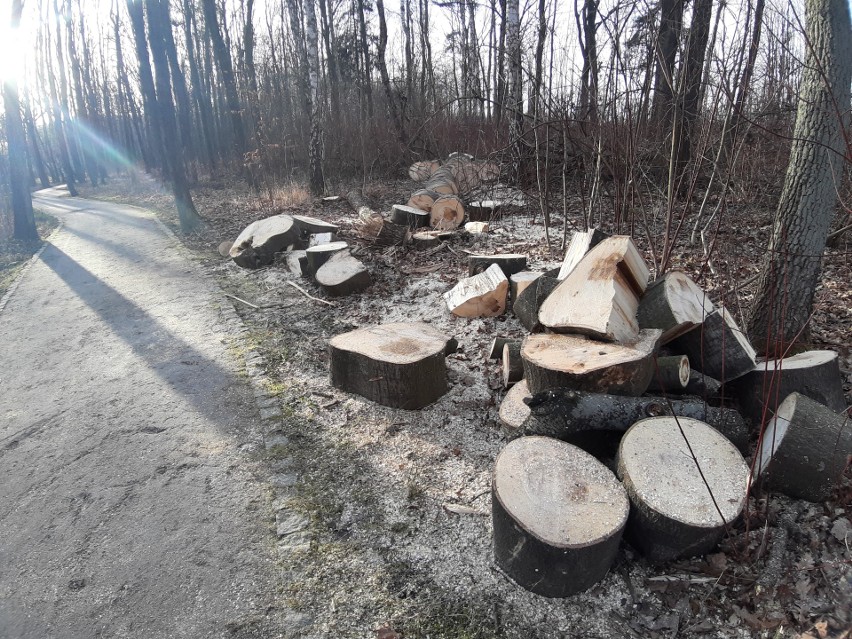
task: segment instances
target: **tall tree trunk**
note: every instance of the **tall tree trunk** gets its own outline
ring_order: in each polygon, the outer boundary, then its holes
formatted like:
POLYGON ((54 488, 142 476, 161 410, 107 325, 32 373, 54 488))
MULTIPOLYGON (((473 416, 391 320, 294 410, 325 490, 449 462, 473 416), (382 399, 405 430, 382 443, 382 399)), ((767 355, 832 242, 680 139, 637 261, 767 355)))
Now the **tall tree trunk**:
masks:
POLYGON ((508 108, 510 112, 509 129, 510 142, 512 146, 514 171, 516 178, 520 177, 523 152, 523 144, 522 139, 524 124, 522 72, 522 56, 520 34, 519 0, 507 0, 506 48, 509 60, 509 89, 508 108))
POLYGON ((326 55, 326 60, 328 67, 328 82, 332 121, 342 126, 340 112, 340 85, 333 23, 333 19, 330 13, 331 9, 328 0, 319 0, 319 5, 321 21, 321 27, 326 55))
POLYGON ((363 61, 363 89, 367 104, 367 112, 370 119, 372 119, 374 110, 373 107, 371 66, 371 62, 368 41, 365 13, 365 4, 364 0, 357 0, 357 8, 361 56, 363 61))
POLYGON ((321 117, 321 104, 319 92, 319 54, 316 12, 313 0, 305 0, 304 8, 307 57, 308 64, 307 68, 311 102, 310 116, 311 124, 309 153, 310 171, 310 188, 313 195, 318 196, 322 195, 324 191, 324 178, 322 166, 322 140, 321 117))
POLYGON ((668 131, 674 104, 674 91, 675 79, 674 75, 677 47, 682 27, 684 0, 660 0, 660 21, 657 40, 657 60, 652 111, 652 119, 660 125, 660 131, 668 131))
POLYGON ((128 12, 139 69, 139 79, 141 92, 146 133, 158 165, 164 167, 167 160, 162 157, 163 142, 161 138, 161 128, 155 121, 157 112, 156 93, 146 37, 143 5, 135 0, 126 0, 126 5, 128 12))
POLYGON ((37 126, 36 128, 27 96, 25 96, 23 104, 23 111, 22 116, 27 138, 30 144, 32 162, 38 175, 41 188, 49 188, 50 182, 44 160, 41 152, 37 126))
POLYGON ((194 18, 194 12, 189 0, 183 0, 184 24, 184 36, 186 43, 187 62, 189 69, 191 90, 204 142, 207 158, 208 170, 214 170, 217 163, 217 156, 213 141, 213 115, 208 93, 204 92, 195 45, 197 37, 197 31, 194 18))
POLYGON ((384 4, 383 0, 376 0, 376 4, 379 20, 379 28, 378 53, 377 60, 381 78, 385 93, 392 122, 398 138, 401 144, 406 145, 406 137, 403 129, 396 98, 395 98, 388 71, 386 61, 387 38, 388 38, 385 16, 384 4))
MULTIPOLYGON (((65 111, 63 107, 63 99, 60 95, 60 90, 56 85, 56 75, 58 75, 62 86, 64 83, 64 71, 61 58, 57 63, 59 67, 59 74, 54 74, 51 64, 49 52, 45 51, 45 58, 44 62, 47 69, 47 76, 50 94, 50 102, 52 106, 52 116, 55 142, 58 148, 63 175, 69 194, 75 198, 78 194, 76 187, 76 176, 68 146, 68 138, 66 134, 65 111)), ((61 51, 61 46, 57 46, 58 50, 61 51)), ((64 95, 64 88, 61 93, 64 95)), ((49 42, 49 33, 47 38, 49 42)))
POLYGON ((575 19, 577 24, 578 34, 583 34, 580 38, 580 47, 583 61, 578 112, 578 118, 583 119, 587 118, 592 121, 597 120, 598 84, 598 63, 596 34, 599 0, 583 0, 583 11, 576 10, 580 0, 575 0, 575 19))
POLYGON ((852 28, 847 0, 805 0, 805 58, 799 92, 798 108, 789 163, 773 227, 771 242, 764 261, 748 324, 748 333, 758 350, 772 357, 779 357, 808 325, 825 244, 837 204, 837 189, 842 178, 844 158, 852 151, 843 135, 844 119, 848 125, 852 76, 852 28))
POLYGON ((535 69, 534 74, 530 109, 534 119, 537 123, 541 105, 541 91, 543 80, 543 69, 544 51, 546 42, 547 32, 546 0, 538 0, 538 29, 535 56, 535 69))
POLYGON ((506 67, 506 49, 507 21, 508 17, 507 6, 507 0, 499 0, 500 4, 500 31, 496 65, 495 64, 496 84, 496 126, 500 126, 508 101, 507 97, 508 75, 506 67))
POLYGON ((97 187, 99 171, 96 158, 96 151, 91 142, 91 126, 84 91, 81 66, 77 53, 73 27, 70 1, 67 7, 67 19, 66 23, 67 35, 66 40, 71 68, 72 84, 77 120, 77 139, 91 184, 97 187))
POLYGON ((262 145, 262 132, 260 128, 259 97, 257 77, 254 56, 255 41, 254 34, 254 0, 247 0, 245 22, 243 32, 244 64, 248 94, 247 98, 250 116, 250 131, 255 135, 255 143, 259 149, 262 145))

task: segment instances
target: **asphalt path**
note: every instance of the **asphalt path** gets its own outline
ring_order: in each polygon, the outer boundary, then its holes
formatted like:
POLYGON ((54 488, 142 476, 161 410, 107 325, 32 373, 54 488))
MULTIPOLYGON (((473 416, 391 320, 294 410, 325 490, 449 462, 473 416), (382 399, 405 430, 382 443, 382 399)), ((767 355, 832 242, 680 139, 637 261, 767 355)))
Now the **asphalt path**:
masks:
POLYGON ((136 208, 60 196, 56 191, 37 195, 37 205, 65 222, 0 310, 0 638, 68 639, 99 637, 279 637, 274 600, 280 586, 275 561, 275 541, 262 465, 250 451, 257 443, 255 402, 219 310, 224 298, 196 264, 187 258, 149 212, 136 208))

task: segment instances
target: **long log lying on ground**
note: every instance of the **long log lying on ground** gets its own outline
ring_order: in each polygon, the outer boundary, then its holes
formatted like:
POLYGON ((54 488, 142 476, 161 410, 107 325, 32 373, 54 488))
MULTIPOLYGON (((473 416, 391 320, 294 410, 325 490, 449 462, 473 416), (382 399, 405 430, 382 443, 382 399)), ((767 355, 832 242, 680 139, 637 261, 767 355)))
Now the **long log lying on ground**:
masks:
POLYGON ((371 276, 366 266, 347 251, 341 251, 330 257, 315 273, 315 280, 320 285, 331 295, 336 297, 348 295, 363 291, 372 284, 371 276))
POLYGON ((784 399, 761 437, 761 444, 756 454, 756 475, 766 488, 777 490, 791 497, 816 502, 828 499, 842 478, 852 451, 852 430, 848 418, 805 396, 794 392, 784 399))
POLYGON ((741 454, 730 442, 707 424, 691 418, 657 417, 638 421, 622 438, 617 457, 618 474, 632 503, 626 538, 640 549, 650 561, 667 561, 708 552, 718 543, 728 526, 739 516, 746 502, 749 470, 741 454))
POLYGON ((659 328, 663 330, 662 344, 666 344, 681 335, 702 324, 707 316, 714 312, 715 308, 704 291, 682 272, 670 271, 650 285, 641 299, 637 313, 640 328, 659 328))
POLYGON ((522 379, 511 388, 506 394, 499 408, 499 419, 507 436, 513 437, 518 435, 520 430, 529 417, 531 412, 529 406, 523 401, 531 396, 526 381, 522 379))
POLYGON ((452 289, 443 295, 444 299, 450 311, 456 316, 469 318, 480 317, 493 317, 502 315, 505 310, 508 292, 508 281, 506 277, 497 265, 492 265, 485 271, 475 276, 463 279, 452 289))
POLYGON ((496 264, 508 278, 515 274, 524 270, 527 265, 527 256, 520 254, 496 254, 494 255, 469 255, 468 260, 468 265, 469 275, 472 276, 484 271, 493 264, 496 264))
POLYGON ((521 586, 537 594, 552 597, 564 597, 586 590, 605 576, 614 561, 630 507, 624 490, 605 466, 576 447, 549 438, 529 437, 513 440, 499 454, 496 460, 492 484, 492 507, 495 562, 506 574, 521 586))
POLYGON ((579 232, 574 233, 564 256, 563 263, 557 276, 558 280, 563 280, 568 276, 587 253, 598 244, 609 236, 599 229, 595 228, 587 231, 579 232))
POLYGON ((756 353, 743 332, 739 329, 731 315, 722 306, 706 317, 702 325, 682 335, 669 344, 674 352, 687 354, 692 368, 724 383, 742 376, 754 369, 756 362, 756 353))
POLYGON ((631 344, 601 343, 581 336, 554 334, 533 334, 524 339, 521 351, 524 362, 524 374, 531 392, 535 394, 551 388, 569 388, 594 392, 638 396, 646 391, 654 370, 654 358, 660 334, 658 328, 641 331, 638 339, 631 344))
POLYGON ((409 167, 408 172, 410 179, 419 182, 423 182, 429 179, 433 174, 440 167, 440 163, 436 160, 432 160, 430 161, 422 161, 416 162, 409 167))
POLYGON ((352 190, 347 192, 344 197, 356 213, 360 214, 364 211, 374 212, 369 202, 364 197, 360 190, 352 190))
POLYGON ((731 441, 742 453, 746 452, 749 442, 750 429, 740 414, 732 409, 709 406, 700 399, 666 399, 654 397, 635 397, 586 392, 566 389, 551 389, 532 396, 527 402, 531 412, 528 419, 518 434, 549 436, 578 445, 585 440, 587 433, 598 431, 623 433, 638 421, 649 417, 673 415, 698 419, 710 425, 731 441))
POLYGON ((654 374, 648 387, 648 392, 683 393, 689 383, 691 370, 688 357, 684 355, 661 357, 656 358, 654 374))
POLYGON ((241 232, 230 249, 229 254, 233 261, 241 267, 253 269, 270 264, 274 261, 275 253, 280 252, 298 239, 298 230, 292 217, 288 215, 276 215, 262 220, 258 220, 252 223, 241 232))
POLYGON ((425 323, 393 323, 355 330, 332 338, 329 343, 331 384, 337 388, 356 393, 382 405, 412 410, 432 404, 447 391, 445 353, 450 338, 425 323))

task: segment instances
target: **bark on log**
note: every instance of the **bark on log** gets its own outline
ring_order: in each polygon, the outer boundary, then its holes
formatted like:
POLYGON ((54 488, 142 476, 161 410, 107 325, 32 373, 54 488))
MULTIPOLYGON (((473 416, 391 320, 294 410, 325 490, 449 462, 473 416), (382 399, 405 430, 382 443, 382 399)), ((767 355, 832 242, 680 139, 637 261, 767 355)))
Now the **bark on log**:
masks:
POLYGON ((423 184, 424 190, 432 191, 441 195, 458 195, 459 191, 458 187, 450 174, 439 171, 423 184))
POLYGON ((755 368, 755 353, 744 332, 740 330, 731 315, 721 306, 706 317, 702 325, 682 335, 670 343, 671 350, 688 355, 692 368, 724 383, 742 376, 755 368))
POLYGON ((490 222, 501 218, 501 201, 487 200, 484 201, 476 201, 470 202, 466 208, 468 219, 478 222, 490 222))
POLYGON ((552 334, 533 334, 524 339, 521 351, 524 362, 524 371, 530 391, 534 394, 552 388, 565 388, 610 394, 639 396, 646 391, 654 370, 654 358, 660 334, 659 329, 649 329, 641 332, 637 341, 631 344, 601 343, 581 336, 552 334))
POLYGON ((771 360, 758 363, 752 371, 734 381, 729 386, 738 398, 743 412, 747 416, 757 425, 769 419, 779 404, 793 392, 797 392, 819 402, 835 412, 840 412, 846 409, 837 353, 826 350, 804 352, 781 360, 771 360))
POLYGON ((502 376, 504 388, 508 388, 517 382, 523 379, 524 373, 523 361, 520 352, 521 347, 519 343, 505 343, 502 354, 502 376))
POLYGON ((511 388, 506 394, 499 408, 499 417, 500 421, 503 426, 503 432, 510 437, 515 437, 530 415, 530 407, 523 401, 531 397, 526 381, 522 379, 511 388))
POLYGON ((441 196, 434 192, 422 189, 413 193, 406 205, 430 213, 435 200, 441 196))
POLYGON ((749 469, 741 454, 728 440, 707 424, 687 417, 655 417, 639 421, 624 434, 618 452, 617 471, 630 499, 631 509, 626 538, 651 561, 659 562, 706 553, 715 547, 729 525, 740 515, 747 497, 749 469))
POLYGON ((552 277, 545 273, 532 284, 524 289, 513 302, 513 312, 524 327, 531 332, 540 332, 544 328, 539 319, 540 307, 560 282, 556 277, 552 277))
POLYGON ((628 514, 629 504, 623 488, 608 469, 592 457, 569 444, 542 437, 530 437, 513 440, 497 456, 492 484, 492 507, 495 562, 508 576, 523 587, 537 594, 550 597, 565 597, 586 590, 605 576, 614 561, 628 514))
POLYGON ((304 252, 307 268, 303 275, 310 277, 314 276, 323 265, 335 254, 348 248, 347 242, 339 241, 308 248, 304 252))
POLYGON ((508 280, 497 265, 493 265, 481 274, 461 280, 454 288, 444 294, 444 298, 450 311, 456 316, 469 318, 480 317, 493 317, 501 315, 505 310, 508 291, 508 280))
POLYGON ((834 489, 838 485, 847 466, 849 457, 852 453, 852 428, 846 415, 835 413, 825 406, 801 394, 794 392, 784 399, 763 433, 756 455, 756 475, 766 488, 774 489, 794 498, 817 502, 830 498, 834 489))
POLYGON ((493 264, 496 264, 503 272, 507 278, 524 270, 527 265, 527 256, 519 254, 496 254, 494 255, 469 255, 468 260, 468 264, 469 276, 476 275, 484 271, 493 264))
POLYGON ((373 210, 368 201, 364 197, 360 190, 353 190, 346 193, 345 198, 355 212, 360 215, 363 210, 373 211, 373 210))
POLYGON ((673 415, 701 420, 717 430, 728 439, 743 453, 748 450, 750 429, 739 413, 732 409, 709 406, 699 399, 665 399, 653 397, 631 397, 562 389, 551 389, 532 396, 527 402, 531 413, 519 434, 550 436, 577 445, 590 440, 587 434, 593 432, 624 433, 637 421, 650 417, 673 415))
POLYGON ((444 195, 434 200, 430 210, 430 223, 433 228, 440 230, 450 230, 458 228, 461 224, 464 218, 464 208, 459 198, 453 195, 444 195))
POLYGON ((339 226, 332 223, 326 222, 317 218, 299 215, 293 215, 292 217, 301 234, 305 238, 315 234, 330 233, 335 234, 339 232, 339 226))
POLYGON ((587 231, 579 232, 574 233, 565 254, 564 259, 557 278, 562 281, 570 274, 588 252, 598 244, 610 236, 599 229, 595 228, 587 231))
POLYGON ((558 332, 582 333, 611 341, 631 342, 637 337, 639 329, 636 316, 639 300, 647 284, 649 272, 644 260, 628 236, 615 236, 603 240, 585 256, 542 304, 539 313, 539 321, 546 327, 558 332))
POLYGON ((688 384, 684 390, 684 394, 697 396, 702 398, 706 402, 714 403, 721 399, 722 384, 717 380, 695 370, 691 370, 688 384))
POLYGON ((363 291, 371 285, 372 281, 369 272, 364 264, 351 255, 348 251, 341 251, 329 258, 315 273, 315 280, 332 296, 343 296, 363 291))
POLYGON ((524 290, 535 282, 542 274, 538 272, 525 271, 521 271, 511 275, 509 278, 510 282, 510 298, 515 302, 524 290))
POLYGON ((656 357, 655 370, 648 388, 648 392, 683 393, 689 382, 691 370, 688 357, 684 355, 678 355, 680 356, 656 357))
POLYGON ((418 182, 423 182, 429 179, 436 170, 440 167, 440 163, 436 160, 432 160, 430 161, 419 161, 412 164, 408 170, 408 174, 411 179, 418 182))
POLYGON ((427 231, 425 232, 420 232, 412 234, 412 243, 414 247, 420 249, 431 248, 439 245, 442 241, 440 233, 432 231, 427 231))
POLYGON ((393 323, 360 329, 334 337, 329 342, 331 384, 337 388, 358 394, 382 405, 411 410, 423 408, 440 398, 447 390, 445 354, 449 338, 427 324, 419 323, 393 323))
POLYGON ((637 315, 640 328, 659 328, 663 330, 662 344, 666 344, 703 323, 706 317, 715 311, 715 307, 710 301, 705 292, 701 289, 685 274, 677 271, 671 271, 653 282, 646 291, 640 302, 637 315))
POLYGON ((235 263, 242 267, 251 269, 270 264, 274 261, 275 253, 282 251, 298 238, 298 230, 292 217, 288 215, 277 215, 262 220, 258 220, 252 223, 241 232, 230 249, 229 254, 235 263))
POLYGON ((488 359, 492 359, 496 360, 502 358, 503 351, 503 347, 508 343, 516 344, 520 347, 521 341, 516 339, 501 337, 495 337, 492 341, 489 351, 488 359))
POLYGON ((411 229, 414 229, 428 226, 430 222, 430 215, 426 212, 416 207, 404 205, 393 205, 391 211, 391 221, 395 224, 405 226, 411 229))

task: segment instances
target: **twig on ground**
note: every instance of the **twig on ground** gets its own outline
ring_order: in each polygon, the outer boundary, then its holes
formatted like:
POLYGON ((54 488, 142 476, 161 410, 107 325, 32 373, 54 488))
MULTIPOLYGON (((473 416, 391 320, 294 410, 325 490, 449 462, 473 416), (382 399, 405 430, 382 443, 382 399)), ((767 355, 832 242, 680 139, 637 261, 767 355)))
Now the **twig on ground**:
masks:
POLYGON ((256 310, 260 309, 260 307, 245 300, 233 295, 225 293, 225 296, 235 300, 244 304, 256 310))
POLYGON ((296 289, 309 299, 334 307, 336 304, 332 302, 318 298, 309 294, 309 293, 299 286, 293 282, 287 281, 286 283, 296 289))

